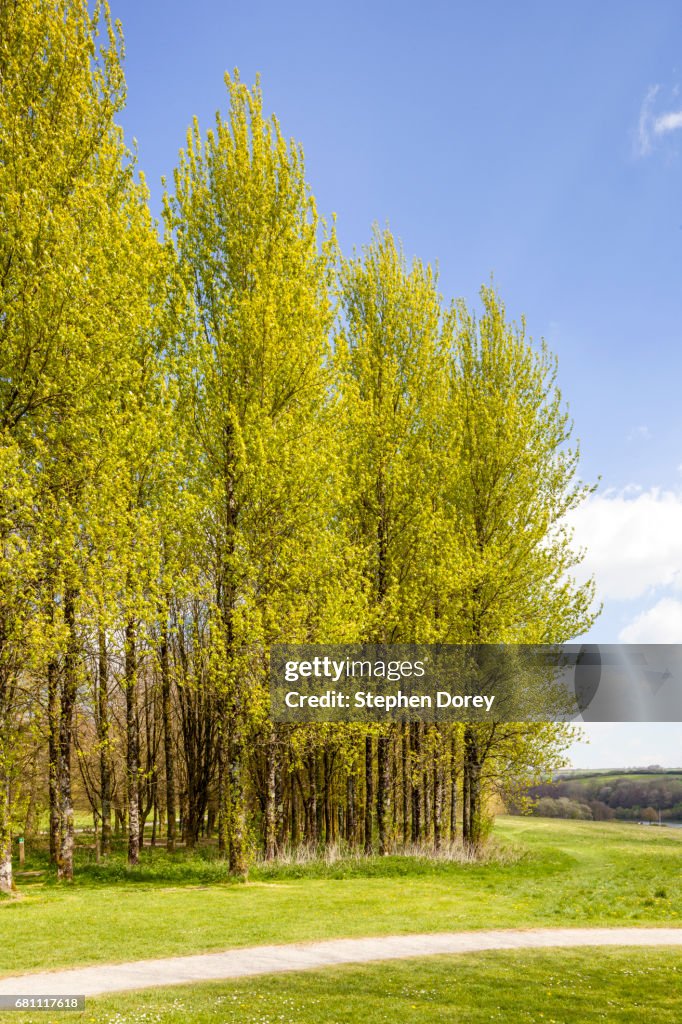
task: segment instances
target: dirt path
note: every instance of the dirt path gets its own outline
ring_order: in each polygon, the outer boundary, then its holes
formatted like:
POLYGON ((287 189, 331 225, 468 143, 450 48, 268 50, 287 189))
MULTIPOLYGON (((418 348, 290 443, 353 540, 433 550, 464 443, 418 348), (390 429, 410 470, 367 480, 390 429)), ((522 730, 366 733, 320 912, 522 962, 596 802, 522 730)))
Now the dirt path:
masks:
POLYGON ((570 928, 478 931, 344 939, 285 945, 258 946, 213 953, 94 966, 0 978, 0 994, 25 995, 80 995, 91 996, 121 991, 318 968, 336 965, 445 954, 454 954, 492 950, 595 946, 682 946, 682 928, 625 928, 570 928))

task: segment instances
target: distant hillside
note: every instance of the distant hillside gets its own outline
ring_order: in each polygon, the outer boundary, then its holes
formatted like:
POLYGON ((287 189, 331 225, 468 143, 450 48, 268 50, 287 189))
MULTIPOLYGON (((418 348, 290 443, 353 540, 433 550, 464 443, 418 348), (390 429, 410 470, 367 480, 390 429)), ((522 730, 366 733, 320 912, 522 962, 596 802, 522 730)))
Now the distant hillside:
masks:
POLYGON ((533 813, 541 816, 601 820, 613 819, 642 821, 682 821, 682 769, 666 770, 654 766, 644 769, 564 772, 547 782, 530 788, 526 794, 534 802, 533 813))
POLYGON ((573 778, 584 778, 596 776, 602 777, 606 775, 623 776, 636 776, 667 775, 682 776, 682 767, 674 768, 665 768, 655 765, 644 767, 626 767, 603 769, 584 769, 572 768, 559 770, 556 774, 556 778, 566 779, 573 778))

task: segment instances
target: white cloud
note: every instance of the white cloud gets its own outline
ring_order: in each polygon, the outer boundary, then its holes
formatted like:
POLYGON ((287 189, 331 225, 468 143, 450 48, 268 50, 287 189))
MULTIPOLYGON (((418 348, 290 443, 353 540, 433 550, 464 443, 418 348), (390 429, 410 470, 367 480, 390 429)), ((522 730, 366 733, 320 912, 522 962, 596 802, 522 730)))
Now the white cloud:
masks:
POLYGON ((682 643, 682 602, 671 597, 665 597, 660 600, 652 607, 638 615, 631 623, 622 629, 619 635, 619 640, 624 643, 642 643, 651 644, 682 643))
POLYGON ((674 111, 658 116, 653 123, 653 130, 658 135, 662 135, 678 129, 682 127, 682 111, 674 111))
POLYGON ((586 555, 579 575, 595 575, 598 597, 625 600, 641 597, 656 588, 670 586, 682 590, 682 494, 654 489, 638 492, 629 487, 623 491, 591 496, 571 517, 577 545, 585 549, 586 555))
MULTIPOLYGON (((678 109, 655 113, 654 108, 657 97, 661 89, 660 85, 649 86, 640 109, 635 140, 635 149, 638 156, 645 156, 651 152, 655 140, 678 130, 682 128, 682 110, 678 109)), ((677 89, 672 89, 672 96, 677 97, 677 89)))

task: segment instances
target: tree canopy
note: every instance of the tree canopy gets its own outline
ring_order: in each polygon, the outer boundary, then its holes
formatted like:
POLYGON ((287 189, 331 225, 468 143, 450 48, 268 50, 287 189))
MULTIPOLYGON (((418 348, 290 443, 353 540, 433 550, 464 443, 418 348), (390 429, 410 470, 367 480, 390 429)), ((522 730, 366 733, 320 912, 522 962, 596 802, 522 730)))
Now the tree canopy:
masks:
POLYGON ((0 762, 0 888, 11 888, 12 836, 35 828, 43 807, 49 812, 51 856, 62 879, 73 875, 74 803, 91 809, 100 853, 125 829, 129 860, 135 865, 146 837, 190 845, 213 836, 234 873, 244 875, 258 846, 271 858, 289 845, 347 842, 381 851, 463 840, 475 849, 485 838, 486 809, 492 796, 519 791, 559 762, 569 732, 549 723, 500 726, 276 726, 269 717, 268 655, 276 642, 555 643, 584 632, 592 620, 592 587, 571 578, 579 559, 566 528, 566 516, 590 491, 577 478, 578 455, 550 353, 511 322, 493 286, 481 289, 482 313, 442 299, 433 267, 407 258, 389 230, 376 228, 366 249, 345 258, 307 183, 303 152, 264 111, 261 88, 226 74, 225 110, 207 132, 194 120, 164 199, 163 226, 152 221, 146 188, 116 121, 125 101, 121 35, 103 2, 90 11, 86 0, 0 1, 0 762))

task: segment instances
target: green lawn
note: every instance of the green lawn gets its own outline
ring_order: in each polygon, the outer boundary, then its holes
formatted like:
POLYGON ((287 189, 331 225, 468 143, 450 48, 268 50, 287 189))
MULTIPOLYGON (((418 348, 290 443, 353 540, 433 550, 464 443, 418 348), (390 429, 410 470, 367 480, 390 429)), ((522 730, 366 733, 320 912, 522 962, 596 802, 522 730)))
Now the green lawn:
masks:
POLYGON ((85 1013, 0 1014, 0 1019, 17 1024, 49 1023, 53 1021, 92 1024, 322 1024, 491 1024, 579 1024, 642 1024, 643 1020, 664 1024, 678 1024, 682 1015, 682 966, 679 950, 596 949, 506 952, 415 960, 262 977, 238 982, 216 983, 127 994, 88 1000, 85 1013))
POLYGON ((278 867, 255 871, 249 884, 225 882, 224 867, 211 858, 171 859, 163 852, 145 851, 145 864, 134 872, 127 871, 119 858, 106 867, 81 865, 75 885, 57 885, 49 873, 20 877, 21 899, 0 901, 0 973, 212 950, 244 945, 347 936, 501 927, 595 925, 679 925, 682 921, 682 830, 652 829, 629 824, 563 821, 554 819, 500 818, 495 830, 500 844, 511 853, 500 862, 479 865, 438 863, 397 857, 323 865, 278 867))

